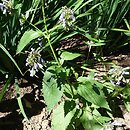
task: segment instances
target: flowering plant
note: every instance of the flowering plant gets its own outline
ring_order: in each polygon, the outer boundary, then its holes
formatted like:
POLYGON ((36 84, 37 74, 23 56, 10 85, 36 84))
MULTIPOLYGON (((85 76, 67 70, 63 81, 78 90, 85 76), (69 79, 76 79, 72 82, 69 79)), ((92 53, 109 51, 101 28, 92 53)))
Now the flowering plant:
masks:
MULTIPOLYGON (((87 0, 89 1, 80 0, 76 1, 72 0, 68 1, 62 0, 10 0, 3 0, 0 4, 0 13, 5 15, 0 15, 0 72, 7 78, 7 82, 2 89, 2 94, 0 94, 0 100, 2 99, 11 81, 15 82, 18 102, 23 115, 27 119, 22 103, 19 91, 18 81, 19 77, 26 78, 26 72, 28 72, 33 79, 40 80, 43 86, 38 86, 41 92, 41 87, 43 96, 49 112, 52 111, 52 130, 63 130, 83 128, 87 130, 112 130, 113 128, 111 125, 106 123, 111 121, 112 114, 111 114, 113 106, 111 108, 111 92, 114 92, 116 88, 119 88, 121 82, 125 83, 129 77, 129 72, 130 68, 116 68, 109 71, 110 79, 108 84, 105 80, 104 84, 97 79, 95 79, 95 74, 97 71, 91 68, 88 68, 93 61, 90 63, 90 57, 96 57, 98 61, 102 61, 101 55, 103 49, 98 47, 105 46, 105 40, 109 43, 109 37, 107 37, 112 27, 116 27, 116 23, 123 21, 114 16, 120 13, 119 11, 115 12, 116 8, 116 4, 123 5, 122 10, 129 8, 130 2, 125 2, 120 0, 110 1, 112 0, 104 1, 97 1, 87 0), (107 3, 112 3, 109 5, 114 5, 110 11, 106 11, 106 7, 107 3), (57 49, 63 42, 64 46, 60 49, 57 49), (89 51, 93 55, 86 55, 89 51), (71 45, 73 49, 67 47, 71 45), (76 46, 76 51, 73 47, 76 46), (39 73, 40 70, 43 73, 39 73), (16 80, 13 80, 14 76, 16 80), (15 68, 17 68, 17 72, 15 68)), ((122 11, 120 16, 122 20, 127 13, 122 11)), ((129 95, 129 85, 124 91, 129 95)), ((129 97, 126 103, 129 109, 129 97)), ((107 9, 109 9, 108 5, 107 9)))
POLYGON ((68 8, 65 6, 63 7, 62 8, 61 14, 59 18, 59 21, 62 25, 64 29, 65 27, 65 31, 66 29, 67 31, 73 27, 73 23, 77 20, 76 19, 74 15, 74 12, 69 8, 68 8))
POLYGON ((27 52, 30 54, 28 54, 28 58, 26 60, 26 66, 29 66, 30 75, 31 77, 35 76, 36 72, 38 72, 39 69, 43 69, 44 60, 41 58, 40 51, 41 53, 40 47, 36 49, 36 50, 32 48, 31 47, 31 52, 27 52))
POLYGON ((130 71, 130 67, 124 67, 126 68, 119 66, 117 66, 109 70, 108 75, 109 73, 111 83, 114 85, 117 85, 122 86, 123 84, 126 85, 124 84, 129 83, 130 71))
POLYGON ((2 12, 3 10, 3 14, 7 14, 7 13, 11 14, 13 8, 13 4, 11 0, 3 0, 3 3, 0 3, 0 8, 2 12))

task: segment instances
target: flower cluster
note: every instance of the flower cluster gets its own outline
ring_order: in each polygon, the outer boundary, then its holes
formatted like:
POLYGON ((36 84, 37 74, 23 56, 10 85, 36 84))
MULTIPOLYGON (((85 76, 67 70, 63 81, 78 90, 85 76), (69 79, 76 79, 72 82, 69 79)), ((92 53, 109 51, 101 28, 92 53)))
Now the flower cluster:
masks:
POLYGON ((103 126, 104 127, 99 130, 114 130, 114 125, 110 123, 106 124, 103 126))
POLYGON ((109 74, 111 78, 111 80, 109 81, 111 81, 113 85, 118 85, 123 86, 120 84, 129 83, 130 73, 130 67, 126 67, 124 68, 120 66, 117 66, 117 67, 110 69, 109 74))
POLYGON ((76 18, 75 19, 74 12, 69 8, 68 8, 65 6, 66 7, 62 7, 62 12, 59 19, 59 22, 63 24, 61 25, 66 29, 64 30, 69 30, 72 26, 73 22, 75 22, 76 18))
POLYGON ((11 14, 13 7, 12 1, 10 0, 3 0, 3 3, 0 3, 0 8, 3 12, 3 14, 7 14, 7 11, 10 15, 11 14))
POLYGON ((29 66, 30 70, 29 68, 30 72, 30 76, 33 77, 36 73, 37 71, 38 73, 38 70, 43 68, 44 61, 41 57, 40 50, 41 52, 40 48, 37 48, 36 50, 32 48, 31 47, 31 52, 29 52, 28 58, 26 60, 26 66, 29 66))

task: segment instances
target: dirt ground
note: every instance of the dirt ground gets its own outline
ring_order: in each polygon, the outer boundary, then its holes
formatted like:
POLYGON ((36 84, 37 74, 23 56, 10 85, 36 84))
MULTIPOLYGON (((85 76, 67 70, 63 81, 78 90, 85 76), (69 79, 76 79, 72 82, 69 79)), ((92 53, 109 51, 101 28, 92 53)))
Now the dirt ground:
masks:
MULTIPOLYGON (((5 96, 5 100, 0 103, 0 130, 51 130, 51 115, 52 114, 48 113, 46 105, 45 105, 43 97, 41 93, 41 90, 38 85, 34 84, 30 84, 29 82, 24 79, 20 79, 19 81, 20 85, 20 95, 22 98, 22 102, 29 121, 25 120, 23 117, 23 116, 20 111, 17 101, 17 99, 14 85, 10 86, 5 96)), ((2 85, 0 85, 0 90, 2 87, 2 85)))

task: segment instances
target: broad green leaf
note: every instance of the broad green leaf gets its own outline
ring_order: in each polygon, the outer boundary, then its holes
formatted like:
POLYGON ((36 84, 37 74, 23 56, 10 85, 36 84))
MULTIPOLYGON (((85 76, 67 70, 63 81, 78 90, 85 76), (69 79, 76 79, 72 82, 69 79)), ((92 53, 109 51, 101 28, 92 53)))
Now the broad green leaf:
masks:
POLYGON ((64 120, 64 124, 65 130, 67 128, 70 123, 72 118, 74 117, 76 110, 76 108, 75 108, 72 110, 65 116, 64 120))
POLYGON ((64 60, 72 60, 79 57, 80 56, 82 55, 78 53, 66 52, 68 51, 63 51, 61 55, 59 56, 64 60))
POLYGON ((81 116, 80 120, 83 125, 84 129, 87 130, 100 130, 101 128, 101 127, 93 117, 92 113, 91 113, 87 110, 85 109, 82 116, 81 116))
POLYGON ((101 94, 100 95, 100 90, 97 94, 96 90, 95 92, 92 85, 90 82, 86 82, 85 84, 79 84, 78 90, 78 94, 88 101, 89 102, 90 102, 100 107, 102 107, 108 109, 109 109, 109 107, 107 101, 106 101, 104 96, 101 94))
POLYGON ((64 102, 63 102, 55 108, 52 115, 52 129, 55 130, 65 130, 64 123, 64 102))
POLYGON ((97 109, 94 109, 92 113, 93 113, 93 118, 99 122, 103 124, 106 122, 108 122, 112 119, 109 117, 101 116, 101 115, 97 109))
POLYGON ((96 80, 95 79, 94 84, 96 84, 97 87, 101 89, 99 90, 103 89, 104 85, 104 84, 101 83, 96 80))
POLYGON ((63 102, 59 105, 58 105, 56 109, 54 109, 52 117, 52 129, 55 130, 66 130, 70 123, 75 114, 76 110, 76 108, 75 108, 68 112, 66 116, 65 117, 64 106, 64 102, 63 102))
POLYGON ((49 111, 51 111, 53 108, 58 102, 61 98, 63 92, 61 88, 60 90, 61 86, 58 86, 57 79, 56 80, 56 75, 55 75, 47 70, 44 75, 43 80, 42 87, 43 85, 43 95, 49 111))
POLYGON ((25 32, 20 40, 19 45, 18 43, 16 54, 19 54, 31 41, 41 36, 42 36, 42 32, 38 31, 37 31, 29 30, 31 31, 27 31, 25 32))
POLYGON ((76 80, 81 83, 86 83, 84 82, 88 81, 88 77, 83 77, 81 76, 76 80))
POLYGON ((86 83, 87 81, 91 82, 91 86, 92 85, 96 82, 94 78, 94 72, 91 71, 87 77, 83 77, 83 76, 78 77, 77 81, 80 83, 86 83))
POLYGON ((10 54, 2 44, 0 44, 0 48, 2 52, 1 52, 3 55, 0 55, 0 58, 3 63, 4 61, 4 65, 9 67, 7 67, 9 70, 12 70, 12 68, 9 68, 13 66, 10 65, 14 64, 21 74, 22 76, 23 74, 21 70, 16 62, 10 54), (5 57, 2 56, 4 55, 5 57))

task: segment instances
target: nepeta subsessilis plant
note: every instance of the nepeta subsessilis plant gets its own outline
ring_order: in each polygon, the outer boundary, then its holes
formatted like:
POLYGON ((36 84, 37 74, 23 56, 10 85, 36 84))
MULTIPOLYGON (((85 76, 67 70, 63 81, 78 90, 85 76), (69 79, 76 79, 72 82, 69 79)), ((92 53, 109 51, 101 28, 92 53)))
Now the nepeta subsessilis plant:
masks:
POLYGON ((7 1, 9 0, 3 0, 3 3, 0 3, 0 8, 3 13, 3 14, 7 14, 7 13, 11 14, 13 7, 12 1, 11 0, 7 1))
POLYGON ((27 52, 30 54, 28 54, 28 58, 26 60, 26 66, 29 66, 30 75, 31 77, 35 76, 36 72, 38 72, 38 70, 43 68, 44 61, 41 57, 40 51, 41 53, 40 47, 36 49, 36 50, 32 48, 31 47, 31 52, 27 52))
POLYGON ((74 13, 69 7, 68 9, 65 5, 65 7, 62 7, 62 12, 59 19, 59 24, 60 22, 65 29, 65 30, 69 31, 68 30, 73 27, 72 25, 75 21, 76 19, 74 15, 74 13))
POLYGON ((99 130, 113 130, 114 129, 114 125, 110 123, 106 124, 103 126, 104 127, 99 130))
POLYGON ((115 68, 110 69, 109 74, 111 76, 111 80, 110 80, 113 85, 121 85, 123 83, 128 83, 129 82, 128 78, 130 77, 130 67, 126 67, 124 68, 120 66, 118 66, 115 68))

